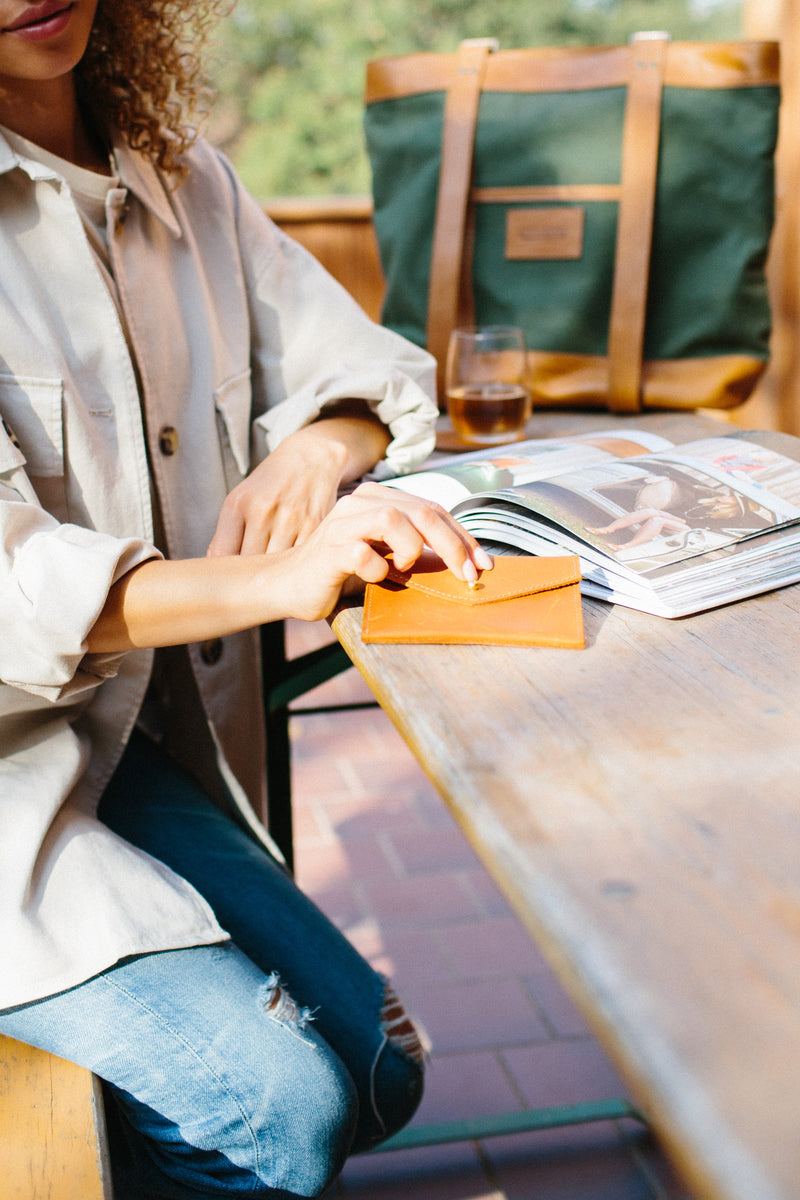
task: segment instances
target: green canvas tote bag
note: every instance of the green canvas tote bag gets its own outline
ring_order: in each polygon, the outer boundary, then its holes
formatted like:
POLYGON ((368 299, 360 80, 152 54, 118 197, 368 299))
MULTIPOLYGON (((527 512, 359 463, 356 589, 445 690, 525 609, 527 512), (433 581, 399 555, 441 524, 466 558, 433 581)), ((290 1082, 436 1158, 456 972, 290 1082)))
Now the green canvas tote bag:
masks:
POLYGON ((678 43, 660 34, 637 34, 628 45, 498 51, 491 40, 467 41, 453 54, 426 53, 373 61, 367 66, 365 132, 373 176, 374 221, 387 287, 382 321, 434 354, 442 372, 450 330, 465 323, 521 325, 528 352, 528 380, 535 405, 601 407, 626 413, 648 408, 732 407, 747 398, 768 363, 770 326, 765 264, 774 215, 774 160, 780 95, 778 45, 770 42, 678 43))

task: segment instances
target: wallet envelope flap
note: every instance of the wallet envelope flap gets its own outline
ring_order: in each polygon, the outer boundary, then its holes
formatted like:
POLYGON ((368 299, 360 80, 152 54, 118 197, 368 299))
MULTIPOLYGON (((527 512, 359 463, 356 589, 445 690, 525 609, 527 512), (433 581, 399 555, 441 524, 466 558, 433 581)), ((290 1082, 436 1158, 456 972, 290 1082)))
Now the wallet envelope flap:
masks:
POLYGON ((581 575, 578 556, 539 557, 530 555, 495 557, 493 570, 481 572, 476 588, 470 588, 468 584, 456 578, 437 556, 426 553, 415 564, 412 571, 399 571, 392 563, 385 582, 396 583, 427 594, 438 599, 472 607, 527 596, 580 582, 581 575))

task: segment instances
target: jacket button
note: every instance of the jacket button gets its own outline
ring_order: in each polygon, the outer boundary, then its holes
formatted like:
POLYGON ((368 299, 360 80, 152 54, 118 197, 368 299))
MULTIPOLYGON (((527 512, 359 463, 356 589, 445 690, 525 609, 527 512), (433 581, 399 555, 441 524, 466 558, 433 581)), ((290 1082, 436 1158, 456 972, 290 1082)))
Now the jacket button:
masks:
POLYGON ((203 662, 207 665, 212 666, 219 662, 223 653, 223 642, 221 638, 212 638, 202 643, 200 651, 203 662))
POLYGON ((178 448, 179 439, 177 430, 173 427, 168 425, 162 427, 158 435, 158 445, 163 456, 170 456, 175 454, 178 448))
POLYGON ((126 200, 118 211, 115 219, 114 228, 115 234, 118 238, 121 234, 129 213, 130 207, 128 200, 126 200))

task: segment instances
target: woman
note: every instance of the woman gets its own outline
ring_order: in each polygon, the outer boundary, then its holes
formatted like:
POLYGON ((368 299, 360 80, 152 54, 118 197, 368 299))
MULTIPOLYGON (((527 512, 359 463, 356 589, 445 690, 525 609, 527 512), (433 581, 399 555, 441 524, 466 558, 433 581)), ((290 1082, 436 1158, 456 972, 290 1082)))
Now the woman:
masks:
POLYGON ((199 91, 196 49, 217 0, 0 0, 0 607, 4 632, 0 646, 0 1031, 86 1065, 105 1081, 116 1199, 319 1195, 336 1175, 347 1153, 374 1144, 407 1121, 423 1085, 419 1042, 391 989, 304 898, 268 851, 257 817, 264 799, 256 626, 285 616, 316 620, 330 612, 348 579, 382 579, 389 549, 400 566, 412 564, 426 542, 466 581, 492 564, 470 536, 440 509, 367 482, 337 502, 342 484, 414 468, 432 446, 431 362, 425 354, 370 322, 317 264, 268 223, 221 157, 191 133, 186 117, 199 91))

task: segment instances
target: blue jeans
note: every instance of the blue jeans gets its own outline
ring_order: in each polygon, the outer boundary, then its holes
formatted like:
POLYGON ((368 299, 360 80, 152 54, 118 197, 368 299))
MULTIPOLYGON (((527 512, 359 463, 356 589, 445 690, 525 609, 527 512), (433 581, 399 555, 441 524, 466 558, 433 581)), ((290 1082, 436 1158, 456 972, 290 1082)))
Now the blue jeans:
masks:
POLYGON ((206 897, 232 940, 226 943, 136 956, 65 992, 0 1013, 0 1031, 90 1068, 103 1080, 116 1200, 195 1200, 199 1197, 304 1197, 321 1195, 337 1176, 348 1153, 373 1146, 406 1123, 418 1105, 423 1088, 422 1054, 413 1028, 388 985, 297 887, 284 869, 202 792, 198 785, 143 736, 135 734, 103 798, 99 815, 110 827, 181 874, 206 897))

